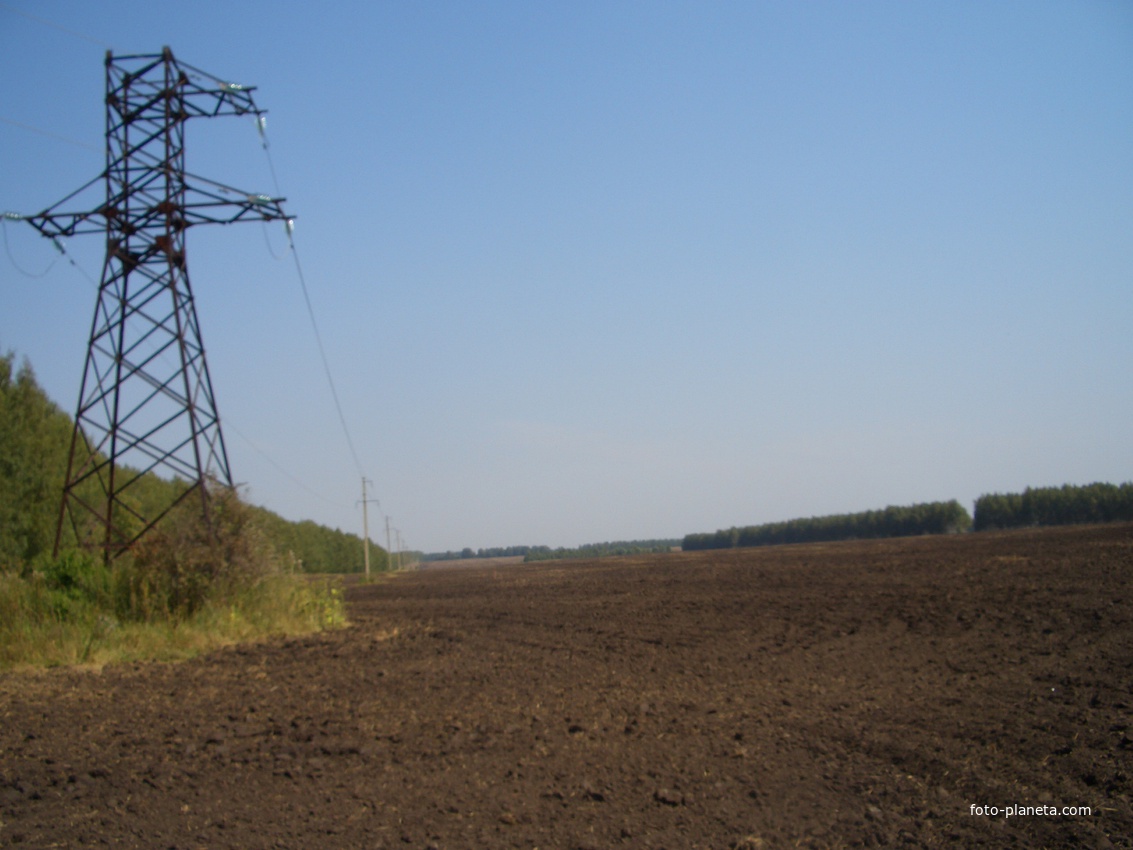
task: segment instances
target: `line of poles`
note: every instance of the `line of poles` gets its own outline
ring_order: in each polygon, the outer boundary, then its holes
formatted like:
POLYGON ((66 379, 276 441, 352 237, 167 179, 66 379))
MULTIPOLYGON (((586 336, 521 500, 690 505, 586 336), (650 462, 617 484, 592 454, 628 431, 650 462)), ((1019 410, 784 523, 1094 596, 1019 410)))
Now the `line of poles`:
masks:
MULTIPOLYGON (((387 562, 387 568, 398 570, 403 569, 404 542, 399 529, 393 528, 392 532, 397 542, 396 550, 392 547, 390 517, 386 514, 385 519, 387 562)), ((370 552, 370 541, 368 519, 368 504, 372 502, 380 506, 380 501, 376 499, 370 499, 367 495, 367 484, 373 484, 364 475, 361 479, 362 485, 363 532, 364 570, 367 579, 371 575, 370 552)))

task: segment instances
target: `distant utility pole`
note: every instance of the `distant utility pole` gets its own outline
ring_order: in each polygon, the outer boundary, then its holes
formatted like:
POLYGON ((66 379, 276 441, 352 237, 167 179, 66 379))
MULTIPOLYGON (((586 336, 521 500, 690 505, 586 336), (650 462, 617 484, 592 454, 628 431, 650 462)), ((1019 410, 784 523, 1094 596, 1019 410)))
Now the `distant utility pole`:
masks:
POLYGON ((363 510, 364 540, 364 563, 365 575, 368 579, 371 573, 370 566, 370 539, 368 533, 368 505, 369 501, 373 501, 378 504, 381 503, 377 500, 368 500, 366 491, 367 479, 362 476, 362 498, 361 502, 363 510))
POLYGON ((387 514, 385 518, 386 533, 387 541, 387 569, 393 569, 392 556, 393 550, 391 546, 390 533, 390 518, 387 514))

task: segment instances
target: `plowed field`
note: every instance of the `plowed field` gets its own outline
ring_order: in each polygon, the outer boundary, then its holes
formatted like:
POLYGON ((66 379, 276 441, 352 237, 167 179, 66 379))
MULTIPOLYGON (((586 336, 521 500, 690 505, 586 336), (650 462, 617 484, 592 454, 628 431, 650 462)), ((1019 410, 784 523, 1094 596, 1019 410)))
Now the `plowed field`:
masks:
POLYGON ((478 848, 1097 847, 1133 847, 1133 525, 660 555, 544 565, 428 570, 349 589, 351 627, 335 633, 230 649, 194 661, 0 676, 0 845, 5 847, 270 848, 478 848), (1007 818, 1008 805, 1033 808, 1007 818))

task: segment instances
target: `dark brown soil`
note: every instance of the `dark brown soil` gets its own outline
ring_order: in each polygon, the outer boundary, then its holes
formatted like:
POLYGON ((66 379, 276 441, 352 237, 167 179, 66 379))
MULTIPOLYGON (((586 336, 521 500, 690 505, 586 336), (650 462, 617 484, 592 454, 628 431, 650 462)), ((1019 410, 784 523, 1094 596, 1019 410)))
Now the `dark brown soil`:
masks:
POLYGON ((433 569, 350 589, 352 628, 311 638, 235 648, 193 662, 0 676, 0 845, 5 847, 272 848, 499 848, 1076 847, 1133 847, 1133 526, 1123 525, 452 570, 433 569), (1004 817, 1013 806, 1051 807, 1060 813, 1004 817), (972 814, 972 806, 998 806, 998 816, 972 814), (1062 814, 1068 806, 1089 806, 1090 814, 1062 814))

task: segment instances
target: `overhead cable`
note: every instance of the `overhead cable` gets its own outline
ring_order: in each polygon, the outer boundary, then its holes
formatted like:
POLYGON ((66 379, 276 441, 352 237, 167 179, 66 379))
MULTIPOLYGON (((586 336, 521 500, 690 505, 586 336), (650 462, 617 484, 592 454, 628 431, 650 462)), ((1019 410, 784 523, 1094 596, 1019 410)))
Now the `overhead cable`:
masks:
POLYGON ((102 154, 103 150, 91 144, 68 137, 2 116, 0 116, 0 122, 22 129, 78 147, 93 151, 102 154))
MULTIPOLYGON (((8 240, 6 223, 10 220, 24 220, 24 216, 14 213, 7 212, 0 215, 0 224, 3 230, 3 239, 8 257, 14 268, 25 276, 36 279, 43 278, 51 271, 58 259, 54 258, 44 272, 36 274, 28 271, 21 267, 12 254, 8 240)), ((75 261, 73 257, 68 253, 62 240, 58 238, 53 237, 51 241, 56 250, 75 270, 79 272, 97 292, 99 285, 89 273, 75 261)))
POLYGON ((52 21, 34 16, 24 11, 11 6, 9 4, 0 2, 0 7, 12 12, 32 21, 86 41, 108 50, 112 49, 112 45, 107 44, 101 40, 86 34, 62 26, 52 21))
POLYGON ((291 252, 296 268, 308 314, 314 334, 327 381, 330 389, 337 413, 348 447, 359 477, 365 477, 343 412, 311 302, 307 285, 298 254, 294 242, 292 228, 288 227, 288 236, 291 252))
POLYGON ((15 259, 11 250, 8 238, 7 225, 7 221, 11 219, 20 220, 18 217, 10 213, 5 213, 0 219, 0 229, 2 229, 5 250, 10 262, 15 269, 26 277, 38 279, 44 277, 53 269, 58 258, 53 258, 45 270, 39 273, 33 273, 23 268, 15 259))
MULTIPOLYGON (((286 219, 285 225, 290 251, 294 261, 308 315, 314 334, 327 381, 331 391, 337 413, 348 447, 359 477, 365 478, 341 405, 316 319, 302 267, 294 240, 294 225, 292 219, 286 219)), ((255 119, 263 150, 270 170, 274 188, 277 196, 282 194, 280 189, 267 138, 265 117, 261 112, 255 119)))
POLYGON ((224 427, 231 430, 281 474, 308 493, 331 505, 339 508, 346 507, 341 503, 332 499, 315 490, 298 478, 277 462, 266 452, 234 425, 229 417, 224 417, 224 427))

